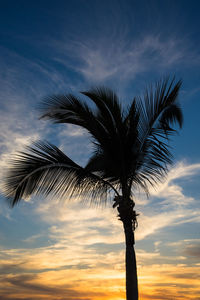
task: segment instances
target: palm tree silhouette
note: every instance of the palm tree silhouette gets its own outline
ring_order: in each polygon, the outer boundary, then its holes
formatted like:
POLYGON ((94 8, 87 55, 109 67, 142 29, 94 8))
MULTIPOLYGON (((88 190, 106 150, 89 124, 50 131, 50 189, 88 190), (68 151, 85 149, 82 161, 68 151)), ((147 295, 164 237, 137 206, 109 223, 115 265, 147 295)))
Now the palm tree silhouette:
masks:
POLYGON ((41 194, 48 195, 52 192, 58 196, 79 196, 89 199, 95 203, 100 204, 110 198, 114 201, 113 208, 117 207, 119 219, 122 221, 125 234, 126 252, 126 300, 138 300, 137 270, 134 246, 135 242, 134 233, 137 226, 137 215, 134 209, 134 191, 140 186, 148 195, 148 185, 154 185, 165 177, 168 169, 168 165, 172 163, 172 155, 169 150, 168 139, 176 131, 173 126, 177 122, 181 128, 183 119, 181 110, 177 102, 181 81, 169 80, 169 78, 157 83, 154 88, 151 87, 145 91, 143 98, 139 97, 133 99, 129 107, 123 109, 116 95, 112 90, 104 88, 96 88, 82 93, 95 105, 91 106, 82 100, 71 94, 52 96, 45 99, 41 105, 41 118, 48 119, 56 123, 68 123, 80 126, 87 130, 91 136, 94 148, 93 154, 84 168, 73 161, 55 146, 47 142, 37 141, 24 152, 20 152, 13 162, 4 181, 5 194, 11 201, 12 206, 18 203, 20 199, 29 197, 33 194, 41 194))

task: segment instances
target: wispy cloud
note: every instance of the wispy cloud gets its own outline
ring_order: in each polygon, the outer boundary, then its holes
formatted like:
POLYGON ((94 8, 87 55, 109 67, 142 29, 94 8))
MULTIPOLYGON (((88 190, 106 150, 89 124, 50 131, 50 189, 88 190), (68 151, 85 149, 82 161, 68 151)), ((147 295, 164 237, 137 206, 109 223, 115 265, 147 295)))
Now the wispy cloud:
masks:
POLYGON ((0 64, 1 69, 0 74, 0 86, 1 84, 0 99, 1 108, 0 111, 0 125, 1 129, 0 140, 0 162, 1 170, 4 170, 0 175, 0 178, 4 176, 5 170, 13 154, 20 150, 24 149, 24 145, 30 144, 33 141, 45 137, 49 134, 49 125, 38 120, 39 113, 38 113, 36 108, 38 103, 44 95, 51 91, 53 92, 54 88, 57 92, 65 86, 64 79, 60 73, 36 59, 32 60, 26 58, 14 52, 1 47, 0 49, 1 53, 0 64))
MULTIPOLYGON (((108 81, 112 79, 122 83, 135 79, 136 74, 137 75, 154 70, 163 73, 168 72, 172 66, 175 66, 180 63, 187 63, 188 53, 189 51, 185 45, 184 41, 173 37, 165 39, 158 35, 148 34, 139 39, 137 38, 128 39, 125 32, 117 37, 115 34, 110 36, 109 38, 103 35, 95 39, 75 40, 63 42, 54 42, 53 44, 61 55, 55 59, 67 67, 71 67, 77 72, 83 75, 86 80, 91 83, 108 81), (72 64, 73 59, 77 62, 72 64), (71 56, 71 60, 66 58, 71 56)), ((191 52, 189 55, 193 55, 191 52)))
POLYGON ((179 240, 176 242, 168 243, 167 245, 173 248, 174 248, 176 253, 178 252, 189 258, 191 263, 192 263, 198 259, 200 258, 200 239, 198 238, 194 239, 187 239, 179 240))
POLYGON ((170 170, 164 182, 156 186, 156 189, 151 188, 150 190, 150 194, 154 197, 164 199, 164 204, 168 204, 176 206, 178 205, 182 206, 187 205, 194 201, 194 198, 190 196, 185 195, 183 189, 183 188, 179 182, 178 184, 178 180, 182 179, 183 180, 187 180, 193 176, 200 173, 200 165, 199 163, 193 164, 188 164, 185 162, 179 162, 170 170))
MULTIPOLYGON (((136 233, 138 239, 143 239, 147 236, 154 234, 159 231, 164 229, 169 226, 178 226, 185 223, 200 222, 200 216, 199 209, 193 209, 193 205, 197 207, 198 205, 198 199, 196 199, 192 196, 189 195, 191 194, 187 189, 187 193, 183 188, 183 180, 187 181, 200 173, 200 164, 188 164, 184 162, 179 162, 171 169, 166 178, 163 182, 157 185, 156 189, 150 188, 150 198, 145 201, 138 201, 139 206, 138 209, 140 214, 139 218, 139 227, 136 233)), ((136 201, 137 204, 137 198, 136 201)))

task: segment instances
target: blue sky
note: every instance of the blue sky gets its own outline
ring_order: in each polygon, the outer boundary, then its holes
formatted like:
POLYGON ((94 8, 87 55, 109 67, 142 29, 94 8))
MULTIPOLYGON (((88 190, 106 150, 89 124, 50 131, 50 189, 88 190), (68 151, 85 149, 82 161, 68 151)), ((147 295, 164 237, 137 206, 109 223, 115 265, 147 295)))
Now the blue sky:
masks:
MULTIPOLYGON (((140 214, 136 248, 139 270, 139 283, 141 287, 141 299, 200 299, 197 278, 199 272, 200 246, 200 194, 199 190, 200 166, 199 112, 200 106, 200 38, 199 1, 44 1, 0 1, 0 112, 0 153, 1 179, 3 177, 10 158, 15 153, 33 140, 45 139, 57 145, 76 161, 84 165, 91 150, 87 133, 73 126, 51 125, 47 122, 38 120, 37 107, 43 97, 53 94, 72 92, 76 94, 93 86, 104 85, 115 89, 125 107, 137 95, 141 95, 146 87, 167 75, 183 79, 183 84, 179 99, 184 115, 184 127, 172 140, 174 164, 165 183, 152 190, 151 196, 148 200, 142 194, 136 198, 137 209, 140 214), (171 276, 166 278, 166 269, 171 276), (187 290, 185 298, 181 296, 187 290), (171 290, 172 282, 176 285, 171 290)), ((123 299, 124 292, 123 277, 123 233, 115 211, 108 207, 104 210, 99 210, 57 199, 47 199, 33 198, 27 202, 22 202, 12 210, 7 206, 2 194, 0 210, 0 255, 3 277, 0 276, 1 299, 13 299, 13 291, 16 291, 16 299, 30 299, 29 292, 33 293, 33 299, 62 299, 62 295, 68 299, 123 299), (97 288, 105 284, 106 279, 108 283, 101 293, 97 288), (26 284, 22 285, 23 276, 29 276, 26 284), (56 279, 59 283, 60 291, 53 283, 56 279), (81 286, 75 287, 78 279, 81 286), (96 274, 104 274, 100 279, 96 274), (93 293, 94 285, 98 293, 93 293)))

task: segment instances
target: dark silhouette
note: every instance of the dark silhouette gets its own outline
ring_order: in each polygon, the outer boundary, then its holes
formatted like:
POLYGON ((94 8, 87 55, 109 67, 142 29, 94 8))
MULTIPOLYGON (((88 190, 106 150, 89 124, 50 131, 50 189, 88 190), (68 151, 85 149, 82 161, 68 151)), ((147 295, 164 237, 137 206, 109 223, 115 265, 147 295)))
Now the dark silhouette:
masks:
POLYGON ((132 103, 127 108, 123 110, 115 93, 109 89, 103 88, 96 88, 83 93, 95 106, 91 106, 71 94, 52 96, 45 99, 41 106, 42 118, 51 120, 55 123, 68 123, 80 126, 86 129, 91 136, 94 148, 93 154, 85 167, 79 166, 55 146, 49 143, 38 141, 25 152, 20 152, 13 162, 5 180, 5 194, 11 201, 13 207, 20 199, 28 197, 33 194, 42 194, 47 195, 53 193, 59 196, 81 196, 98 204, 110 197, 114 200, 113 208, 117 208, 119 215, 124 227, 126 247, 126 286, 127 300, 138 300, 138 292, 137 272, 134 245, 134 232, 137 226, 137 217, 134 200, 134 191, 140 186, 148 195, 148 187, 163 179, 167 172, 167 167, 172 161, 172 155, 169 151, 168 142, 169 137, 176 131, 173 126, 177 122, 181 128, 183 119, 181 110, 177 102, 181 81, 165 79, 157 83, 154 88, 150 87, 144 94, 143 98, 138 97, 133 99, 132 103))

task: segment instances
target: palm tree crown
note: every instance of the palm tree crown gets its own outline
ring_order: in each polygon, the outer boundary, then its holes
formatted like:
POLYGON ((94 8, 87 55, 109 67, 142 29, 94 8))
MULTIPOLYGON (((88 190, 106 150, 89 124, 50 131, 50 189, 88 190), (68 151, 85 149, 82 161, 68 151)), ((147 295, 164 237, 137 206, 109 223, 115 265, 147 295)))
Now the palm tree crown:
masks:
POLYGON ((106 200, 109 191, 113 190, 119 196, 119 192, 123 192, 129 197, 134 189, 140 185, 148 194, 148 184, 153 184, 163 178, 167 170, 167 165, 172 162, 172 155, 168 148, 168 137, 176 131, 171 126, 176 122, 182 127, 182 113, 177 101, 181 81, 177 81, 165 79, 156 84, 155 89, 151 88, 146 91, 143 98, 139 97, 134 98, 132 102, 126 110, 123 109, 116 95, 112 90, 105 88, 97 88, 81 93, 89 98, 96 105, 94 110, 85 102, 71 94, 51 96, 44 99, 41 105, 42 118, 51 120, 55 123, 68 123, 80 126, 86 129, 92 137, 94 148, 93 153, 85 167, 79 166, 55 146, 47 142, 37 142, 27 148, 27 152, 20 152, 14 160, 5 180, 4 188, 6 196, 11 199, 13 206, 21 199, 34 194, 42 193, 46 195, 52 192, 60 196, 82 195, 91 199, 96 202, 106 200))

